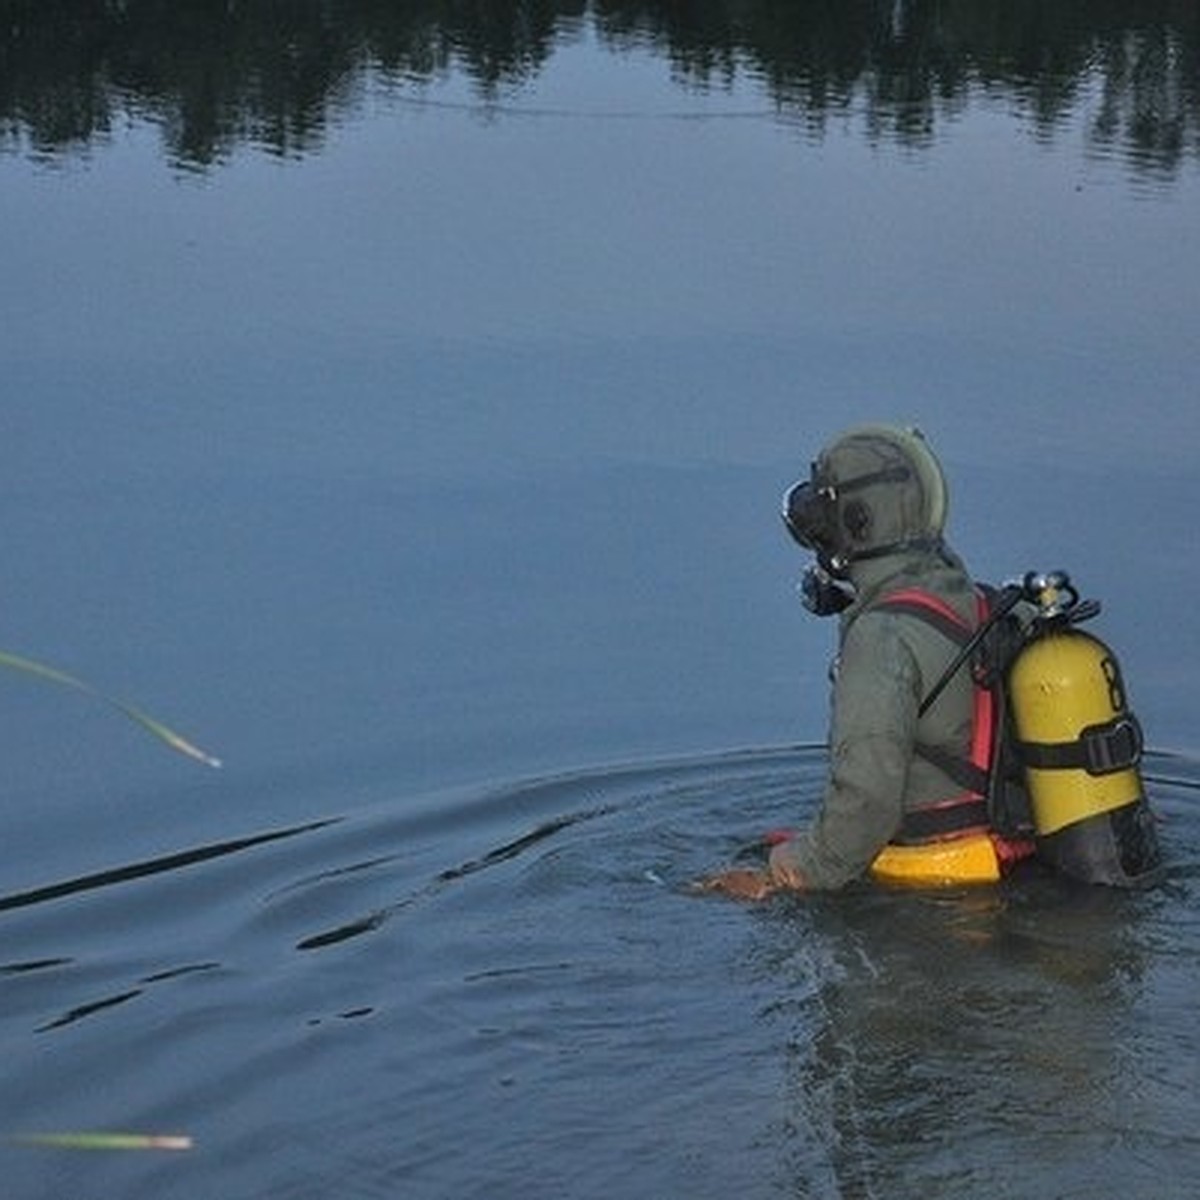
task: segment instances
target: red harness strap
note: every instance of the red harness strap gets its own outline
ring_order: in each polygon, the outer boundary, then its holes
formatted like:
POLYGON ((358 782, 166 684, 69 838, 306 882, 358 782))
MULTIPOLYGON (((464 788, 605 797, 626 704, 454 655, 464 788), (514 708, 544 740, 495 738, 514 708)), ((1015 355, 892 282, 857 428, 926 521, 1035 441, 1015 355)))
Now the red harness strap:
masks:
MULTIPOLYGON (((898 840, 903 843, 920 843, 989 830, 987 807, 987 780, 992 761, 995 731, 995 703, 991 690, 975 680, 973 690, 972 735, 966 764, 931 747, 917 746, 918 753, 944 770, 965 788, 963 792, 905 814, 898 840)), ((959 647, 963 647, 976 630, 952 606, 939 596, 919 588, 905 588, 887 595, 876 607, 883 610, 908 612, 931 625, 959 647)), ((976 589, 976 616, 979 623, 988 617, 988 601, 981 589, 976 589)))

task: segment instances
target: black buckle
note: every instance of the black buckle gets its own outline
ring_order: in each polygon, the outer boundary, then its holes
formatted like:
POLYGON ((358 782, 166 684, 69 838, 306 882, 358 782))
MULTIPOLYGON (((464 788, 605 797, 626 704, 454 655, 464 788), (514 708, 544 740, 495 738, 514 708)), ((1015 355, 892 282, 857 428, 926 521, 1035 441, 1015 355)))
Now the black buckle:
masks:
POLYGON ((1103 775, 1125 770, 1137 765, 1141 758, 1143 749, 1143 736, 1141 728, 1135 717, 1130 714, 1103 725, 1085 728, 1080 735, 1080 743, 1083 749, 1084 767, 1090 775, 1103 775))

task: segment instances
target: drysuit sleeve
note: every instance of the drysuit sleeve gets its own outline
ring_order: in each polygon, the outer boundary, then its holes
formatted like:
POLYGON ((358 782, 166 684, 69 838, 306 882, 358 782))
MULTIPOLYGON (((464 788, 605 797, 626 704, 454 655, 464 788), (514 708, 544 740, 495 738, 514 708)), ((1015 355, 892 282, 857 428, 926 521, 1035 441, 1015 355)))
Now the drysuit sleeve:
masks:
POLYGON ((780 851, 797 870, 806 888, 836 889, 865 874, 872 860, 900 828, 909 769, 913 756, 922 678, 913 654, 900 635, 896 613, 865 613, 849 626, 844 637, 833 693, 829 743, 830 773, 819 815, 811 826, 780 851))

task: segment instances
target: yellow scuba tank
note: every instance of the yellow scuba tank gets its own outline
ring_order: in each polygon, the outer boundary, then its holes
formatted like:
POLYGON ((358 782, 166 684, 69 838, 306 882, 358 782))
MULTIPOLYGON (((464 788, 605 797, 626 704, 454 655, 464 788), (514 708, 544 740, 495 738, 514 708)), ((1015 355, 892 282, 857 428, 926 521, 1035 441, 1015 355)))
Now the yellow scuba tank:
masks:
POLYGON ((1160 865, 1157 840, 1139 769, 1143 742, 1140 726, 1130 710, 1119 664, 1108 645, 1073 626, 1100 611, 1096 601, 1080 602, 1065 573, 1026 577, 1025 592, 1038 605, 1030 641, 1019 651, 1007 674, 1007 695, 1019 759, 1023 765, 1040 856, 1067 875, 1090 882, 1126 885, 1141 882, 1160 865))

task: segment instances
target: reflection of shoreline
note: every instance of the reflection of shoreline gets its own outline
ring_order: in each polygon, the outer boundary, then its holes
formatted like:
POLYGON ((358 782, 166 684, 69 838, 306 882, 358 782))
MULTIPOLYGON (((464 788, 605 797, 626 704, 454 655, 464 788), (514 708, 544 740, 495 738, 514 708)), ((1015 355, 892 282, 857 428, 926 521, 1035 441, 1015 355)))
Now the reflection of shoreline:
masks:
POLYGON ((363 105, 377 84, 405 92, 461 74, 470 80, 485 108, 535 79, 559 47, 577 42, 586 19, 599 45, 615 53, 639 50, 667 59, 673 74, 690 86, 723 90, 738 76, 753 81, 779 115, 800 117, 812 133, 852 113, 868 138, 886 138, 918 147, 930 144, 936 125, 978 96, 1009 96, 1012 108, 1044 138, 1087 104, 1089 144, 1126 158, 1133 170, 1169 175, 1200 145, 1200 39, 1183 22, 1151 24, 1134 0, 1097 14, 1081 3, 1068 21, 1052 22, 1039 4, 1008 5, 1002 22, 980 1, 952 6, 860 5, 857 11, 813 5, 709 4, 700 13, 646 0, 579 15, 579 3, 534 7, 516 0, 491 7, 487 25, 469 23, 453 5, 433 4, 412 12, 383 0, 348 0, 322 5, 192 5, 169 21, 159 6, 130 0, 125 5, 82 4, 85 15, 64 25, 56 10, 30 6, 0 22, 0 148, 60 156, 105 140, 121 119, 149 120, 162 128, 169 158, 178 165, 208 168, 245 143, 288 156, 319 151, 332 117, 363 105))

